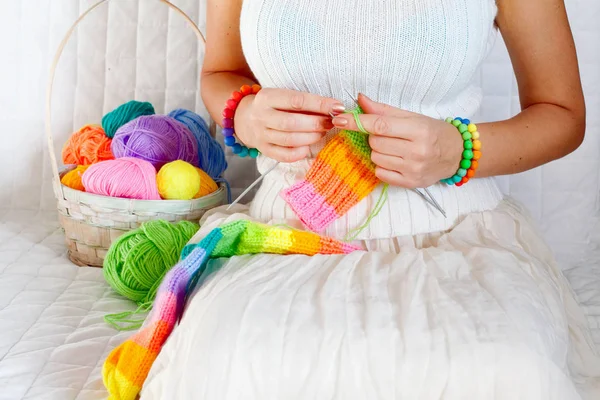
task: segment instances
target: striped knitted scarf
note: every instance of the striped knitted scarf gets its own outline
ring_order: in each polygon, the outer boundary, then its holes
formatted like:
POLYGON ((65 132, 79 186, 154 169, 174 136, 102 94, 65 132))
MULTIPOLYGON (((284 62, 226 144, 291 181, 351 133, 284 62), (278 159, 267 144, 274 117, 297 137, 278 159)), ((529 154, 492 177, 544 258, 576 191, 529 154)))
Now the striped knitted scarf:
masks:
POLYGON ((359 248, 333 239, 319 236, 313 233, 275 227, 242 220, 220 226, 212 231, 199 243, 187 246, 183 251, 182 260, 169 271, 160 285, 152 311, 142 329, 111 352, 103 367, 103 381, 109 393, 109 400, 134 400, 138 395, 156 357, 175 326, 182 313, 187 294, 193 288, 195 280, 202 275, 210 258, 229 257, 238 255, 263 253, 280 254, 302 254, 311 256, 317 254, 347 254, 359 248))
MULTIPOLYGON (((344 130, 334 137, 317 156, 305 178, 282 192, 281 195, 306 227, 315 232, 321 232, 331 223, 348 212, 350 208, 357 204, 374 190, 380 181, 375 174, 375 166, 371 159, 371 149, 368 142, 368 134, 363 128, 363 132, 350 131, 344 130)), ((363 111, 358 108, 351 114, 355 115, 363 111)))

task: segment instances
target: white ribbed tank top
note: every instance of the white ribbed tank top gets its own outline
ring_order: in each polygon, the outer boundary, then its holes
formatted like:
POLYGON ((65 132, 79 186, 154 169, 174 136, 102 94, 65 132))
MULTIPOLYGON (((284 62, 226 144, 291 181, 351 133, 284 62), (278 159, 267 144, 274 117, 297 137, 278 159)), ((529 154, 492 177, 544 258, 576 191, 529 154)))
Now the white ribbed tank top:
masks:
MULTIPOLYGON (((441 119, 451 116, 471 117, 481 104, 481 89, 472 83, 473 77, 491 47, 496 36, 494 21, 497 10, 494 0, 244 0, 240 24, 243 50, 249 65, 262 86, 300 90, 339 99, 349 108, 355 106, 345 91, 355 94, 362 92, 374 100, 441 119)), ((493 209, 503 197, 493 178, 474 179, 460 188, 437 184, 429 188, 448 215, 446 219, 411 191, 400 188, 390 188, 386 205, 357 239, 378 239, 450 229, 459 218, 471 212, 493 209)), ((266 177, 250 207, 250 215, 263 221, 296 219, 294 213, 279 195, 280 191, 303 177, 317 153, 336 132, 332 130, 325 140, 312 148, 311 158, 292 164, 281 164, 266 177)), ((381 192, 380 186, 369 196, 322 232, 339 239, 352 229, 364 223, 381 192)), ((273 160, 260 156, 258 160, 258 170, 262 173, 274 164, 273 160)))

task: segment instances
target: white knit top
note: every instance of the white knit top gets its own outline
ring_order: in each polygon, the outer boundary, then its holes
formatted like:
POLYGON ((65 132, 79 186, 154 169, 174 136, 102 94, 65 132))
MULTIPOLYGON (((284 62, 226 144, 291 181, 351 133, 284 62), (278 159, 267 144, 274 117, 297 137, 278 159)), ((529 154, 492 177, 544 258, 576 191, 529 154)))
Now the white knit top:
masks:
MULTIPOLYGON (((472 84, 473 77, 489 50, 496 35, 494 21, 497 9, 494 0, 244 0, 240 23, 244 55, 261 86, 295 89, 340 99, 349 108, 355 106, 343 89, 353 94, 361 92, 376 101, 441 119, 451 116, 469 117, 481 106, 481 89, 472 84)), ((503 197, 493 179, 474 179, 461 187, 449 187, 443 184, 435 184, 430 190, 448 214, 446 219, 411 191, 400 188, 390 188, 386 205, 357 239, 377 239, 445 230, 453 226, 458 219, 471 212, 493 209, 503 197)), ((295 215, 279 195, 281 190, 302 178, 310 166, 312 158, 291 164, 281 164, 265 178, 252 203, 250 211, 252 216, 264 221, 281 220, 294 220, 295 215)), ((381 192, 381 186, 328 228, 324 234, 342 238, 349 230, 363 224, 381 192)), ((260 156, 257 164, 261 174, 274 164, 273 160, 260 156)), ((331 131, 323 142, 311 149, 313 158, 335 132, 331 131)))

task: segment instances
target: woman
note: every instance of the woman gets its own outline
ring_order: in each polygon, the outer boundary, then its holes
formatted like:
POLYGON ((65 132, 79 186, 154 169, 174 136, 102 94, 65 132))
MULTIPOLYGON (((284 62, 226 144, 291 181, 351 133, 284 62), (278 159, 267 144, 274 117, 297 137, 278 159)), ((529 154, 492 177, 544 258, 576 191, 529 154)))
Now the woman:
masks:
POLYGON ((317 154, 342 129, 359 130, 356 119, 346 112, 355 106, 350 95, 356 95, 364 114, 356 117, 369 134, 376 177, 389 185, 386 202, 378 213, 372 211, 383 190, 381 185, 322 232, 340 239, 351 233, 366 251, 343 256, 291 256, 263 255, 231 258, 194 293, 181 323, 158 358, 142 393, 143 398, 214 399, 558 399, 600 398, 600 362, 595 355, 580 308, 545 244, 520 206, 502 196, 491 177, 528 170, 568 154, 581 145, 585 128, 585 109, 574 46, 563 0, 362 0, 208 0, 207 47, 202 78, 203 100, 214 119, 220 121, 224 102, 243 85, 259 83, 265 88, 241 99, 233 117, 237 140, 260 151, 258 166, 261 173, 281 162, 265 179, 250 207, 228 216, 222 210, 208 216, 195 242, 220 223, 244 217, 267 222, 301 226, 295 213, 280 194, 305 176, 317 154), (445 117, 472 117, 481 103, 480 89, 471 82, 499 31, 504 36, 517 78, 523 111, 510 120, 478 124, 483 156, 474 178, 460 187, 438 182, 454 175, 463 157, 463 139, 445 117), (446 212, 446 219, 410 189, 427 187, 446 212))

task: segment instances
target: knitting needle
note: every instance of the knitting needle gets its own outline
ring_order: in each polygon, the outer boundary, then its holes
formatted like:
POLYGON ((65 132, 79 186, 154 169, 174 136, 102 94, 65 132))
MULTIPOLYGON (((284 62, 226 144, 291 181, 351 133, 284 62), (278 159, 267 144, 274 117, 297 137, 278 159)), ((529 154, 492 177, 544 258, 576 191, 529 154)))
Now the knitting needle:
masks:
MULTIPOLYGON (((421 190, 414 188, 416 189, 411 189, 414 191, 418 194, 429 204, 435 208, 446 218, 446 215, 444 210, 443 209, 435 199, 427 187, 424 189, 427 194, 427 196, 420 191, 421 190)), ((354 101, 356 105, 358 105, 358 101, 346 88, 343 89, 350 98, 354 101)))
POLYGON ((279 164, 279 162, 277 162, 271 167, 257 179, 246 189, 228 206, 226 210, 228 210, 236 204, 254 187, 260 182, 261 182, 264 177, 276 168, 279 164))
MULTIPOLYGON (((281 162, 277 162, 258 178, 246 189, 228 206, 226 210, 228 210, 236 204, 254 187, 269 173, 275 169, 280 163, 281 162)), ((331 112, 328 112, 332 119, 336 116, 331 112)))
POLYGON ((427 194, 431 200, 435 205, 435 206, 441 213, 444 217, 445 218, 447 218, 446 214, 444 210, 439 204, 436 200, 435 198, 429 190, 428 188, 424 188, 424 190, 427 194))

